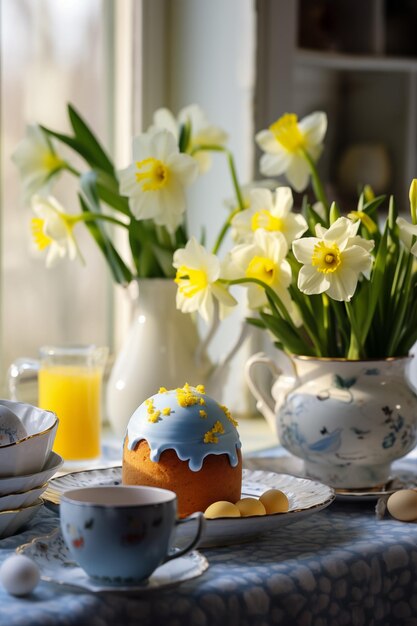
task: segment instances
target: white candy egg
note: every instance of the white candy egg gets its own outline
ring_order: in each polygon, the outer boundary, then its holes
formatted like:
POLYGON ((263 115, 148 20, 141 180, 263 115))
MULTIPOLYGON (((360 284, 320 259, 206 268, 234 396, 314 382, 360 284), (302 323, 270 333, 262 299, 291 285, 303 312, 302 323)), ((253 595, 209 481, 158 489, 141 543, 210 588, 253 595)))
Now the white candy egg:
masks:
POLYGON ((27 437, 27 431, 20 420, 10 409, 5 406, 0 404, 0 447, 10 444, 27 437))
POLYGON ((0 568, 0 581, 8 593, 15 596, 23 596, 31 593, 38 583, 40 578, 40 573, 37 565, 29 558, 23 555, 13 555, 4 561, 0 568))

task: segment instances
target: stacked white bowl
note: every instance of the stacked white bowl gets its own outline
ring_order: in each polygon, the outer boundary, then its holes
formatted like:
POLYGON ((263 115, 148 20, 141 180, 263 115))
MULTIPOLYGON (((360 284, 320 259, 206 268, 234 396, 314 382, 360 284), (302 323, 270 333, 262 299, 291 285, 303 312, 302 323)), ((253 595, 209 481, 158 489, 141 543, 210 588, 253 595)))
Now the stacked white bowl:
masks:
POLYGON ((0 539, 14 534, 29 522, 43 504, 41 495, 47 487, 48 480, 56 473, 63 463, 63 459, 52 450, 58 424, 58 418, 54 413, 23 403, 0 400, 0 539))

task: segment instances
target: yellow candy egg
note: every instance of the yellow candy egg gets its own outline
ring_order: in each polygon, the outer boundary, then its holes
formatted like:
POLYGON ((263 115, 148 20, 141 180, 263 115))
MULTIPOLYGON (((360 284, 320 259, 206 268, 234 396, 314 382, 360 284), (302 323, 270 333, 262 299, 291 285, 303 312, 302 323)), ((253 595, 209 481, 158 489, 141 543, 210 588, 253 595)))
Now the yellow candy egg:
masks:
POLYGON ((281 491, 277 489, 271 489, 261 494, 260 500, 264 506, 267 514, 271 514, 283 512, 287 512, 289 508, 289 502, 287 496, 281 491))
POLYGON ((223 517, 240 517, 241 515, 239 510, 236 505, 230 502, 226 501, 218 501, 213 503, 205 510, 204 515, 207 519, 213 519, 223 517))
POLYGON ((390 495, 387 502, 387 508, 392 517, 401 521, 412 521, 417 520, 417 491, 410 489, 402 489, 390 495))
POLYGON ((238 508, 242 517, 246 517, 266 514, 265 507, 260 500, 253 498, 248 497, 240 499, 236 504, 237 509, 238 508))

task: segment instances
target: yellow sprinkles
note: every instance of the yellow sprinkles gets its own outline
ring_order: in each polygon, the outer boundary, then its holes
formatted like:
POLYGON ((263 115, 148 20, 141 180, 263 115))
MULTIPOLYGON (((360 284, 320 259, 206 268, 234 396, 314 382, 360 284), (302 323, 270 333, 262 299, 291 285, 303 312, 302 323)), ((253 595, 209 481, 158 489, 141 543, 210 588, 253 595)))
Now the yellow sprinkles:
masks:
POLYGON ((200 402, 200 398, 193 393, 192 389, 188 383, 186 383, 183 388, 177 388, 176 391, 178 404, 183 407, 192 406, 200 402))
POLYGON ((158 393, 161 394, 166 393, 169 391, 164 387, 160 387, 158 393))
POLYGON ((148 419, 149 422, 155 423, 158 421, 161 414, 161 411, 157 410, 158 411, 149 412, 149 408, 148 410, 149 414, 148 419))
POLYGON ((219 439, 216 435, 219 434, 224 434, 225 431, 223 426, 221 422, 220 421, 216 421, 213 428, 205 433, 204 438, 204 443, 218 443, 219 439))
POLYGON ((224 405, 219 405, 222 410, 225 414, 228 420, 236 427, 238 426, 238 421, 233 418, 229 409, 224 405))
POLYGON ((200 410, 199 413, 200 417, 203 418, 207 418, 207 412, 204 410, 200 410))
POLYGON ((171 413, 171 408, 169 407, 165 407, 167 408, 162 409, 162 415, 167 416, 169 416, 171 413))

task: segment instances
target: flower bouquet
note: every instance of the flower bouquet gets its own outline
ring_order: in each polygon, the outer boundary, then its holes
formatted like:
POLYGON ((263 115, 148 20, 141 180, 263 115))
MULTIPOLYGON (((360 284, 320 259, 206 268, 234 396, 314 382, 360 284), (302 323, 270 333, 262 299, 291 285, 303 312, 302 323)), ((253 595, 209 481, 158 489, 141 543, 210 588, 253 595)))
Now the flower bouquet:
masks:
POLYGON ((209 123, 203 111, 195 104, 182 110, 177 119, 166 109, 156 111, 151 128, 134 138, 132 164, 118 172, 95 135, 70 104, 67 110, 73 133, 68 135, 34 125, 12 155, 21 172, 26 194, 36 215, 32 220, 32 235, 39 249, 48 249, 46 260, 48 267, 67 254, 72 258, 83 258, 74 233, 76 225, 83 222, 102 251, 116 283, 127 284, 137 277, 176 277, 178 307, 184 312, 198 311, 208 320, 218 306, 222 317, 237 303, 229 291, 232 284, 246 287, 248 307, 255 313, 247 321, 270 332, 279 348, 296 355, 357 359, 406 355, 417 339, 416 267, 414 260, 417 250, 417 180, 412 181, 410 189, 411 222, 400 216, 393 197, 375 196, 367 185, 360 192, 357 206, 348 208, 342 217, 342 208, 327 200, 317 167, 327 127, 326 113, 316 112, 299 121, 294 114, 286 114, 255 137, 264 153, 260 162, 261 173, 269 177, 285 175, 291 187, 277 186, 275 191, 253 183, 249 191, 239 184, 232 153, 225 146, 227 133, 209 123), (186 221, 186 187, 210 167, 210 152, 223 152, 227 159, 236 196, 235 207, 226 217, 212 251, 208 251, 195 237, 189 238, 186 221), (48 191, 62 172, 79 177, 79 213, 66 211, 48 191), (81 173, 55 149, 56 140, 72 149, 89 167, 81 173), (132 259, 123 259, 114 242, 114 226, 126 231, 132 259), (300 212, 293 211, 292 189, 303 192, 311 180, 316 202, 312 203, 305 195, 300 212), (229 228, 235 244, 221 260, 217 254, 229 228))

